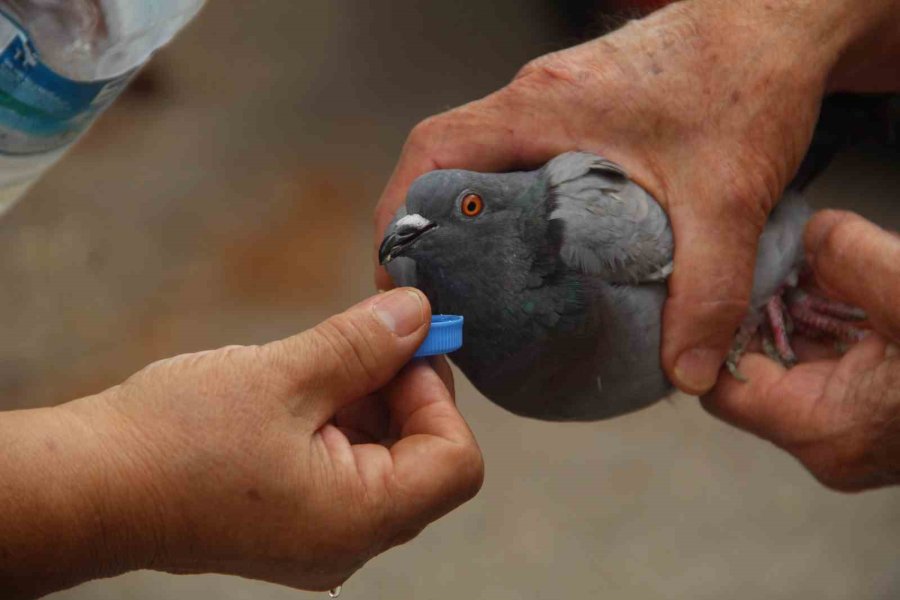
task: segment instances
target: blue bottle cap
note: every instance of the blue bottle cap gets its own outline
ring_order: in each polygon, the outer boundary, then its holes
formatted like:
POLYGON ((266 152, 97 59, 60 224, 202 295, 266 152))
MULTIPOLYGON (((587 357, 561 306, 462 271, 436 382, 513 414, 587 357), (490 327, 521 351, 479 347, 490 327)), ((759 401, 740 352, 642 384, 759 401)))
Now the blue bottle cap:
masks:
POLYGON ((419 358, 430 356, 447 354, 461 348, 463 343, 463 329, 464 317, 455 315, 433 315, 431 321, 431 326, 428 335, 413 357, 419 358))

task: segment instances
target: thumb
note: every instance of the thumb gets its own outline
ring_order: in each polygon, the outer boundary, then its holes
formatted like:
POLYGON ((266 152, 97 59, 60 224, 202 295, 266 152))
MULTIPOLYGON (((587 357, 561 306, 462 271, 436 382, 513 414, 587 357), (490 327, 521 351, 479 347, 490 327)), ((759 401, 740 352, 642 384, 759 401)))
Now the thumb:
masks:
POLYGON ((741 215, 732 203, 710 202, 698 206, 694 203, 673 204, 669 210, 675 237, 674 271, 669 281, 669 296, 664 308, 662 357, 667 373, 678 388, 692 394, 703 394, 713 386, 742 319, 747 313, 752 283, 758 240, 765 218, 764 212, 741 215))
POLYGON ((812 268, 817 282, 825 291, 865 310, 874 328, 896 341, 900 341, 900 309, 896 300, 900 297, 900 238, 855 214, 843 211, 827 210, 816 214, 807 226, 805 241, 808 262, 812 268))
POLYGON ((420 291, 412 288, 400 288, 368 299, 342 313, 332 317, 306 332, 271 345, 271 350, 286 367, 294 389, 299 389, 298 401, 311 404, 311 410, 322 421, 329 419, 340 408, 378 390, 390 382, 409 361, 427 334, 431 312, 429 302, 420 291))

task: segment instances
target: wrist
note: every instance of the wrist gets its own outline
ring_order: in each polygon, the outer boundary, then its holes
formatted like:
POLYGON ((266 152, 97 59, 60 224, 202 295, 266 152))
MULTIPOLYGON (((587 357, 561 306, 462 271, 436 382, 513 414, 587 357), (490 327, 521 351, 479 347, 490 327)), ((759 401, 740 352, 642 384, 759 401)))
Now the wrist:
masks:
POLYGON ((0 414, 0 476, 5 481, 0 496, 0 536, 0 596, 14 598, 32 598, 94 579, 113 576, 135 569, 152 566, 156 550, 150 541, 156 539, 146 486, 136 474, 134 455, 124 440, 128 437, 118 426, 112 411, 105 410, 102 395, 57 407, 0 414))
POLYGON ((161 462, 153 444, 143 436, 141 430, 116 407, 119 401, 117 387, 100 394, 62 405, 54 409, 61 413, 61 417, 76 434, 80 451, 79 462, 88 461, 90 466, 79 469, 79 485, 85 508, 92 518, 85 520, 85 540, 96 557, 101 577, 115 576, 132 570, 154 568, 163 560, 166 522, 161 462))

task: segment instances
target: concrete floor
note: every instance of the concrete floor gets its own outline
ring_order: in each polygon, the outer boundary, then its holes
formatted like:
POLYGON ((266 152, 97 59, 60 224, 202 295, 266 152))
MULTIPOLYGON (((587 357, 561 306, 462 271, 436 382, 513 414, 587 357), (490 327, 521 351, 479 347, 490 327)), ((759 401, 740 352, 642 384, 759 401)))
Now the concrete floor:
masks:
MULTIPOLYGON (((143 92, 128 95, 33 193, 0 222, 0 328, 0 397, 5 408, 54 404, 112 385, 155 358, 233 343, 256 343, 297 332, 371 292, 370 213, 409 128, 426 115, 480 96, 503 84, 525 60, 561 45, 543 4, 535 0, 449 3, 271 0, 264 3, 213 2, 195 25, 157 60, 143 92)), ((794 461, 772 447, 708 418, 694 399, 683 397, 613 422, 584 425, 536 423, 508 415, 479 396, 460 378, 459 402, 485 450, 488 477, 480 497, 426 531, 418 540, 373 561, 345 586, 345 598, 430 598, 551 599, 597 595, 614 598, 885 599, 900 596, 900 490, 844 496, 823 490, 794 461)), ((54 600, 280 599, 314 597, 274 586, 219 576, 178 577, 153 573, 137 573, 53 595, 54 600)), ((818 204, 850 206, 899 227, 897 159, 856 153, 841 160, 809 193, 818 204)))

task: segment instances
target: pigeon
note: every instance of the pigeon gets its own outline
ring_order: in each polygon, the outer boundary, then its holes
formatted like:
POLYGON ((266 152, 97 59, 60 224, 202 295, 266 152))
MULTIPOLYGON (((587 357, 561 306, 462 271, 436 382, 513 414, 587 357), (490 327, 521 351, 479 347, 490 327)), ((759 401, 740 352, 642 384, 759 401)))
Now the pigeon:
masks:
MULTIPOLYGON (((418 287, 428 296, 434 312, 465 316, 464 346, 449 356, 485 397, 514 414, 547 421, 593 421, 620 416, 649 406, 670 395, 674 388, 662 369, 660 355, 661 314, 667 295, 666 281, 673 268, 673 234, 666 212, 649 193, 631 179, 622 167, 600 156, 584 152, 568 152, 531 172, 479 173, 462 170, 437 170, 417 178, 388 228, 378 254, 396 285, 418 287)), ((768 351, 786 365, 796 361, 787 334, 794 325, 852 340, 862 335, 851 323, 861 317, 855 309, 799 291, 796 278, 803 260, 802 231, 812 212, 798 194, 787 193, 770 217, 760 239, 750 311, 737 336, 727 365, 740 378, 735 365, 755 332, 763 325, 772 333, 768 351)))

